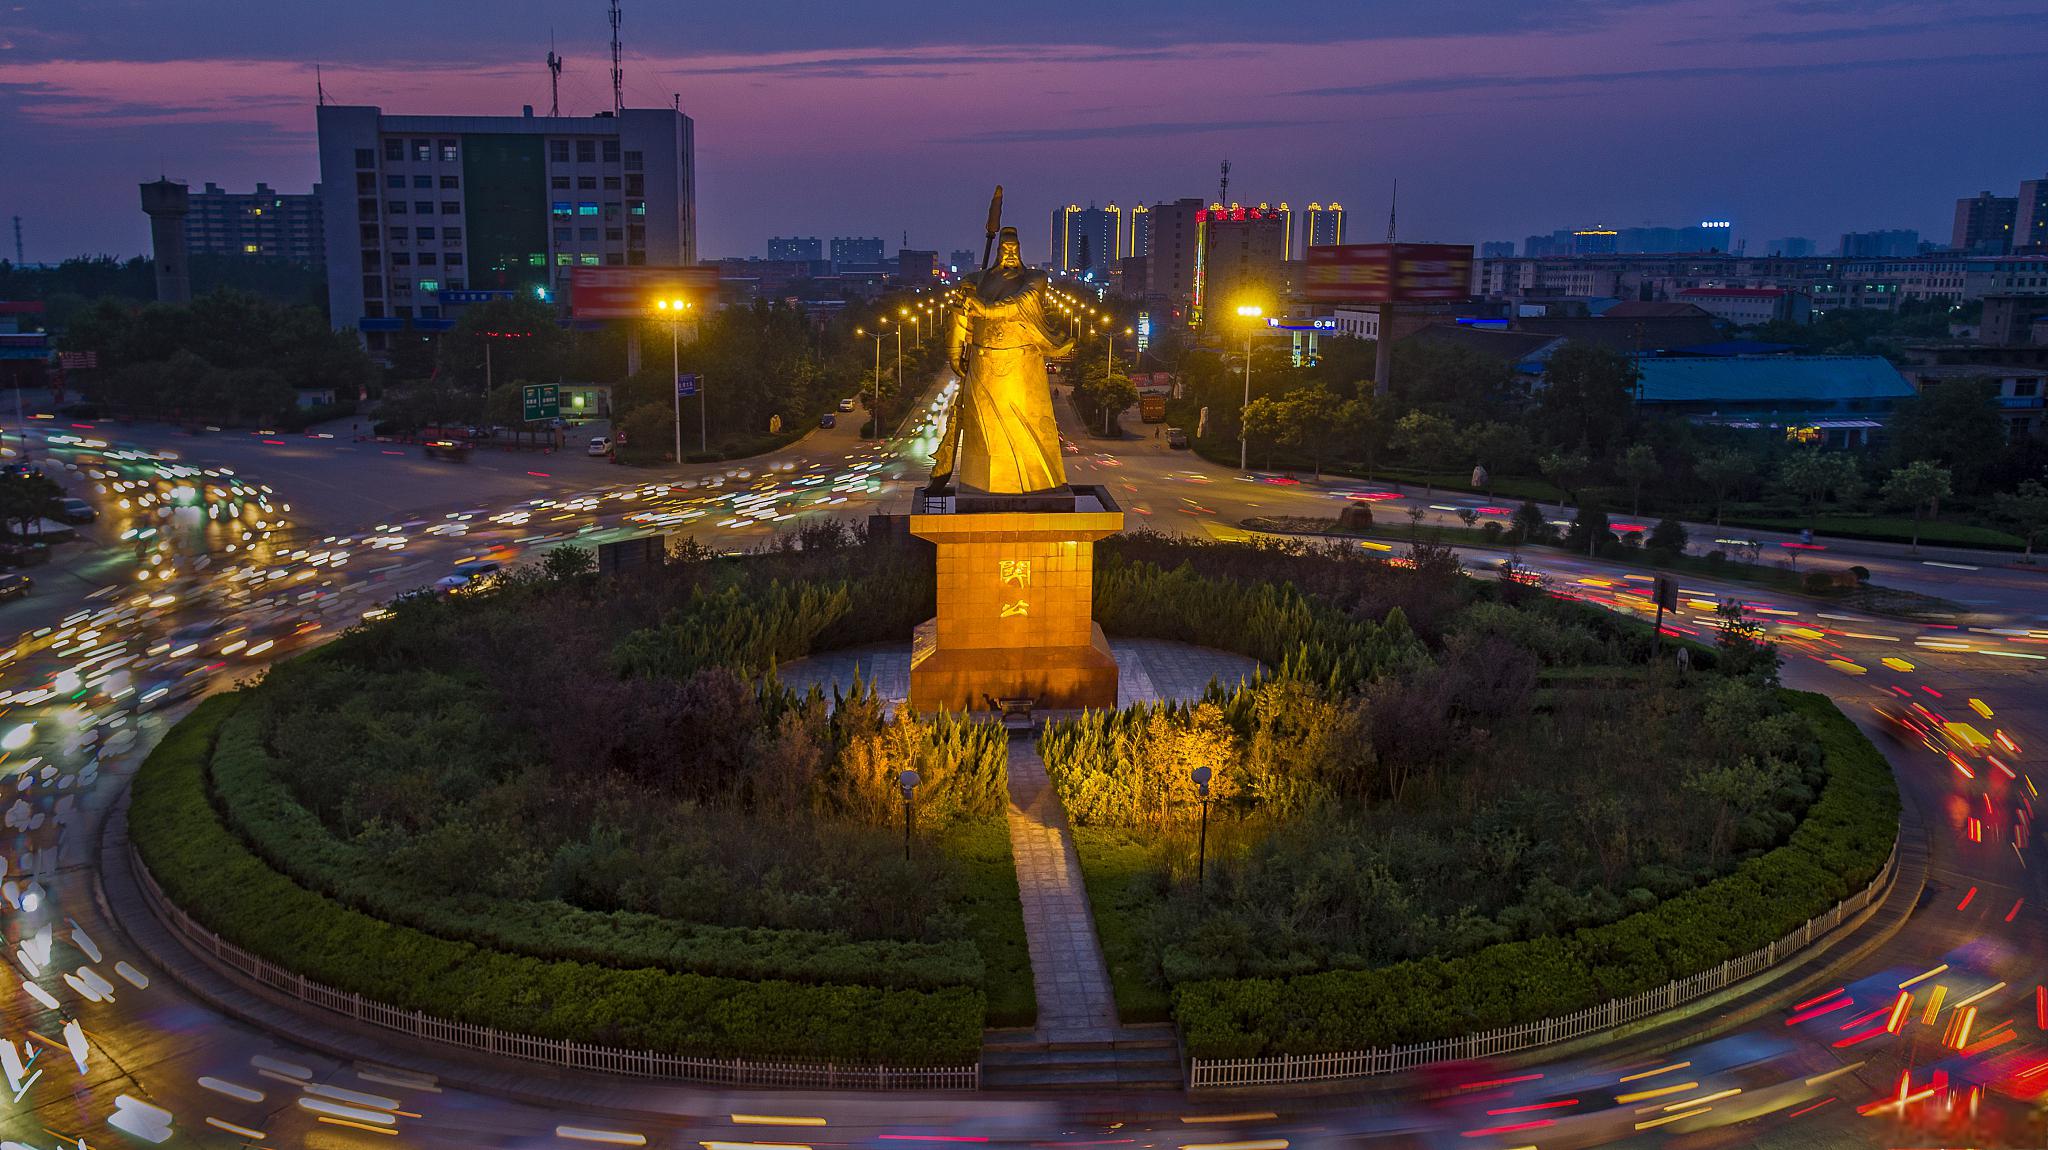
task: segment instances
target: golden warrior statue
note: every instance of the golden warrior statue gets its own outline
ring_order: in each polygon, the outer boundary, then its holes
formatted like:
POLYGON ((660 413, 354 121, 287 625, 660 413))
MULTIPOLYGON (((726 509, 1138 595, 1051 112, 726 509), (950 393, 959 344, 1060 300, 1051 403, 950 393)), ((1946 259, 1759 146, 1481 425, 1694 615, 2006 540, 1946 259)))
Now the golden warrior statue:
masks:
POLYGON ((1066 480, 1045 361, 1072 354, 1073 344, 1053 331, 1046 314, 1049 285, 1043 273, 1024 265, 1015 228, 1003 227, 996 263, 962 286, 952 314, 947 343, 948 360, 962 378, 933 467, 930 487, 936 491, 951 484, 989 494, 1025 494, 1064 488, 1066 480))

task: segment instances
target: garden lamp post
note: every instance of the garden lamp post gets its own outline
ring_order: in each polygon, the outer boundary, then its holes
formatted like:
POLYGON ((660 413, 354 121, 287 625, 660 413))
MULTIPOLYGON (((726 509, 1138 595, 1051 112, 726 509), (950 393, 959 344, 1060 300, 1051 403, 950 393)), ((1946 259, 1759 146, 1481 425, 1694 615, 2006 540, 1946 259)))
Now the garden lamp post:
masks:
POLYGON ((872 397, 870 408, 871 416, 874 422, 877 438, 881 438, 881 419, 880 410, 881 396, 880 347, 884 332, 866 333, 863 328, 856 327, 856 337, 867 336, 875 341, 875 352, 872 397))
POLYGON ((1201 804, 1200 828, 1198 838, 1198 865, 1197 886, 1198 894, 1204 889, 1206 844, 1206 830, 1207 812, 1210 801, 1210 781, 1212 777, 1212 770, 1207 766, 1198 766, 1191 771, 1191 778, 1196 787, 1201 804))
POLYGON ((898 781, 903 800, 905 819, 904 858, 906 862, 910 862, 914 822, 914 794, 922 779, 915 769, 906 769, 899 774, 898 781))
POLYGON ((1245 425, 1245 416, 1248 411, 1250 399, 1252 337, 1257 319, 1262 315, 1262 308, 1257 305, 1241 305, 1236 308, 1237 314, 1245 320, 1244 387, 1244 398, 1240 416, 1240 443, 1241 447, 1240 470, 1248 470, 1248 432, 1245 425))

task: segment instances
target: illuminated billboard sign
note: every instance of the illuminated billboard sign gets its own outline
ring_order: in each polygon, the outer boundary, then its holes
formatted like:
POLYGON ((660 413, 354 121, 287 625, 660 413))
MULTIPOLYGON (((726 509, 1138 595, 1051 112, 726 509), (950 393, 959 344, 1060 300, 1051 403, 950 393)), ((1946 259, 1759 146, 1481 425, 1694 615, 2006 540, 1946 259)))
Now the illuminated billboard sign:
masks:
POLYGON ((1385 243, 1316 246, 1305 249, 1302 296, 1312 302, 1365 304, 1459 300, 1471 296, 1472 245, 1385 243))
POLYGON ((641 317, 656 313, 656 300, 686 299, 695 307, 707 308, 720 280, 716 267, 575 267, 571 281, 571 315, 577 319, 608 319, 641 317))

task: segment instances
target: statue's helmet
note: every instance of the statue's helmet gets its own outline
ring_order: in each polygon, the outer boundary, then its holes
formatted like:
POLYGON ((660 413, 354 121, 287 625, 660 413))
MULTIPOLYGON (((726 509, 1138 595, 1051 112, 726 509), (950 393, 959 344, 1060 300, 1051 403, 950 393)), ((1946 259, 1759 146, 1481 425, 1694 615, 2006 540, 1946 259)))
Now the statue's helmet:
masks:
POLYGON ((1017 231, 1014 227, 1006 226, 999 231, 999 263, 1021 263, 1021 246, 1017 231))

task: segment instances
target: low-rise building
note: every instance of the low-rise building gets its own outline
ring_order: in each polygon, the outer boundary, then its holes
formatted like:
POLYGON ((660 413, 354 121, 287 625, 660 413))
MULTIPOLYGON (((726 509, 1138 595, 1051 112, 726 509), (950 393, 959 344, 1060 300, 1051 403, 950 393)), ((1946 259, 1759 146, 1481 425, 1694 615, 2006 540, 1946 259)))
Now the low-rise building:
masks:
POLYGON ((1887 359, 1875 356, 1767 356, 1645 358, 1639 361, 1638 406, 1646 410, 1686 416, 1695 422, 1750 429, 1781 430, 1789 437, 1830 446, 1859 446, 1870 443, 1885 427, 1898 401, 1916 394, 1915 388, 1887 359))
POLYGON ((1899 370, 1918 391, 1923 393, 1942 387, 1967 382, 1990 386, 1992 398, 2005 422, 2008 438, 2015 441, 2042 434, 2048 427, 2048 418, 2044 418, 2044 395, 2048 395, 2048 368, 1981 364, 1920 364, 1904 366, 1899 370))
POLYGON ((1784 288, 1705 287, 1678 292, 1677 301, 1694 305, 1722 320, 1738 327, 1749 327, 1773 322, 1810 323, 1812 314, 1812 300, 1803 293, 1784 288))

